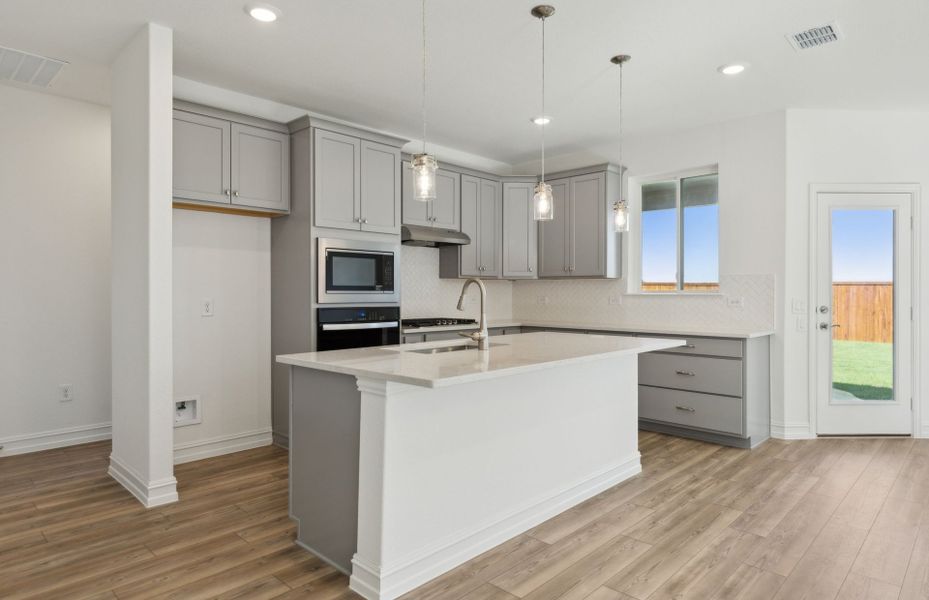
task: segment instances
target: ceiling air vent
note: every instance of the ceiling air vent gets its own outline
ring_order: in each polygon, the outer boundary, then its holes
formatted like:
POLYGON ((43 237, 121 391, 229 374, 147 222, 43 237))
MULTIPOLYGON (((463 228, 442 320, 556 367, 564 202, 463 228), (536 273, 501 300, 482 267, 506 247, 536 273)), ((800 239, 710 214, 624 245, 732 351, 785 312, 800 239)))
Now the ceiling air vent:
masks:
POLYGON ((12 81, 29 85, 33 85, 44 88, 49 87, 55 78, 67 63, 62 61, 0 46, 0 81, 12 81))
POLYGON ((839 41, 843 36, 836 23, 832 22, 821 26, 811 28, 795 33, 786 35, 789 42, 794 49, 798 51, 812 48, 839 41))

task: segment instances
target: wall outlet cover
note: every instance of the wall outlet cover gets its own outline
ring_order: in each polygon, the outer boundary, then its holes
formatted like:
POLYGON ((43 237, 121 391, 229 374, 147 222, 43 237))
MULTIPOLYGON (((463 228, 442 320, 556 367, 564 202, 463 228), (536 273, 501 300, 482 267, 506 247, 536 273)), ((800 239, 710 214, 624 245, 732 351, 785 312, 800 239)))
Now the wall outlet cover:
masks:
POLYGON ((744 308, 744 297, 738 297, 729 296, 727 299, 727 305, 731 308, 744 308))
POLYGON ((201 317, 210 317, 214 316, 215 306, 212 298, 204 298, 201 302, 201 317))
POLYGON ((72 384, 59 384, 59 402, 70 402, 74 399, 73 388, 72 384))
POLYGON ((618 295, 611 295, 608 299, 608 304, 612 306, 621 306, 622 304, 622 297, 618 295))

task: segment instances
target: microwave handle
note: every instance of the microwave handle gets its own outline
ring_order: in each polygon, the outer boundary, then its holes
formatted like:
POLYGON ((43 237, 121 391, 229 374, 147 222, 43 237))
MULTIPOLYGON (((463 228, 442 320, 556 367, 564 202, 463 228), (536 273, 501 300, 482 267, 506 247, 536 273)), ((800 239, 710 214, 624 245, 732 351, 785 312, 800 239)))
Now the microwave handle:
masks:
POLYGON ((394 321, 390 321, 388 322, 375 322, 353 323, 329 324, 322 324, 322 330, 325 331, 364 330, 365 329, 384 329, 398 327, 400 322, 394 321))

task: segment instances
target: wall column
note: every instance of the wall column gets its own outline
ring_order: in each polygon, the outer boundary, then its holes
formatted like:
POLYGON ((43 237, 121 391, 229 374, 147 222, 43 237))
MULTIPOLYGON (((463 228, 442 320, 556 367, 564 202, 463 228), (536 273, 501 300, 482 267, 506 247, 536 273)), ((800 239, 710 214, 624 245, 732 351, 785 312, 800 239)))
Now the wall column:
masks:
POLYGON ((172 243, 172 126, 173 30, 150 23, 143 27, 119 54, 112 66, 111 140, 112 144, 112 311, 112 425, 113 443, 109 473, 148 507, 178 501, 173 469, 172 243))

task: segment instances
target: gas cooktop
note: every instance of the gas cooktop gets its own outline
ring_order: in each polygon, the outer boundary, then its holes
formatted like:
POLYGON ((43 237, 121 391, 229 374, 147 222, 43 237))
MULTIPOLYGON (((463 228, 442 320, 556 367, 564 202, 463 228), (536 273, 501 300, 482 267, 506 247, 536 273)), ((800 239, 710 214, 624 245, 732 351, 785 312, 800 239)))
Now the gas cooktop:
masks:
POLYGON ((478 323, 473 319, 441 318, 418 318, 416 319, 402 319, 402 327, 411 328, 445 326, 464 325, 472 325, 478 323))

